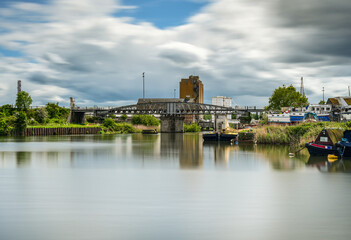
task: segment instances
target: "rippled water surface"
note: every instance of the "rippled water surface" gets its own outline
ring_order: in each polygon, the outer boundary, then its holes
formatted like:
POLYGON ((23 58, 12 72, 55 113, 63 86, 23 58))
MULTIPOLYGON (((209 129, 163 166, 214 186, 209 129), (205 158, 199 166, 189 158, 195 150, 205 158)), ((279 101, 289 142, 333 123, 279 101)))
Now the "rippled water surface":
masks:
POLYGON ((351 173, 351 160, 328 164, 325 158, 310 158, 307 152, 303 151, 293 158, 288 158, 289 148, 280 146, 233 145, 220 143, 203 143, 201 134, 166 134, 150 135, 135 134, 111 136, 65 136, 14 138, 0 138, 0 240, 89 239, 179 239, 351 239, 351 173))

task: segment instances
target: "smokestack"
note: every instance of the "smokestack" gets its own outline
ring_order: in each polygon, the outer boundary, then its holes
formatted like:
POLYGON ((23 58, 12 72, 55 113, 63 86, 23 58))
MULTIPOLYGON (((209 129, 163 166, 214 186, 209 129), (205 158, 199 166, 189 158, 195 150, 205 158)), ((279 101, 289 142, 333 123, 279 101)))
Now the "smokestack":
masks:
POLYGON ((20 93, 21 91, 21 80, 18 80, 17 87, 17 93, 20 93))

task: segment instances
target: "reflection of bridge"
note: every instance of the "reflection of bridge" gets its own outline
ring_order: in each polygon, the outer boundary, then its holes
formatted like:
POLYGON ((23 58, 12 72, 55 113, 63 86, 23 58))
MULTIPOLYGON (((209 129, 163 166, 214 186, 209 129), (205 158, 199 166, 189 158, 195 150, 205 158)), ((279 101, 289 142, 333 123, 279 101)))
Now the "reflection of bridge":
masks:
POLYGON ((236 114, 243 114, 249 112, 263 112, 263 109, 259 109, 255 107, 250 107, 238 108, 240 107, 231 108, 207 104, 192 103, 186 102, 152 102, 148 103, 141 103, 118 107, 107 107, 79 108, 76 107, 71 109, 71 122, 79 123, 83 121, 85 113, 92 112, 96 116, 106 117, 106 116, 114 114, 127 114, 131 115, 138 114, 161 115, 161 131, 170 132, 183 132, 184 115, 203 115, 208 114, 223 115, 235 113, 236 114))

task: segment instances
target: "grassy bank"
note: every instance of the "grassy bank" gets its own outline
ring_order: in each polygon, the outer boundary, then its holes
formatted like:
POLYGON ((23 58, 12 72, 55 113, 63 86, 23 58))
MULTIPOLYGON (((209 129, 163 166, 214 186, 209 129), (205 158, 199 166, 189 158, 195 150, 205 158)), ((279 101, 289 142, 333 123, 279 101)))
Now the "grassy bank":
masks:
POLYGON ((257 143, 266 144, 284 144, 297 145, 301 146, 305 143, 314 140, 323 128, 334 128, 351 129, 351 122, 342 123, 330 122, 314 122, 310 123, 303 123, 299 125, 291 126, 282 126, 278 125, 264 126, 259 127, 255 130, 257 143))

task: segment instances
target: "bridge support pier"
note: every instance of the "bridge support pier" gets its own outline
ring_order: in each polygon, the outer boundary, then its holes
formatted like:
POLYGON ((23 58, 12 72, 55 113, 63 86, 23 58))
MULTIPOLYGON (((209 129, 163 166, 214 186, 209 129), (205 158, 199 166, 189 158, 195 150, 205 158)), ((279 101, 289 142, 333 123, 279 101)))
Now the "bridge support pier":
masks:
POLYGON ((69 123, 78 124, 84 124, 86 120, 85 117, 85 113, 83 112, 79 112, 71 111, 69 117, 68 121, 69 123))
POLYGON ((164 133, 183 133, 184 131, 184 117, 180 116, 161 116, 161 127, 160 131, 164 133))

